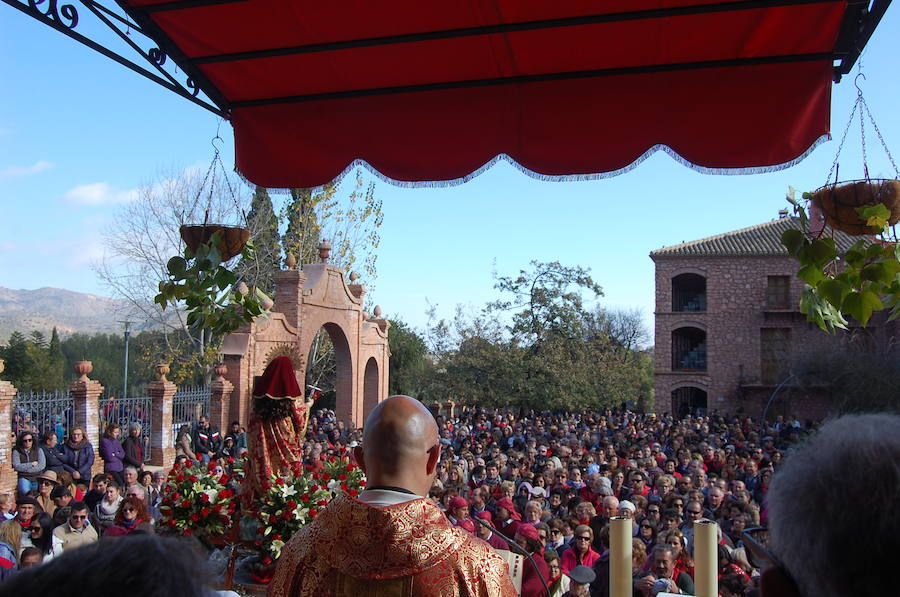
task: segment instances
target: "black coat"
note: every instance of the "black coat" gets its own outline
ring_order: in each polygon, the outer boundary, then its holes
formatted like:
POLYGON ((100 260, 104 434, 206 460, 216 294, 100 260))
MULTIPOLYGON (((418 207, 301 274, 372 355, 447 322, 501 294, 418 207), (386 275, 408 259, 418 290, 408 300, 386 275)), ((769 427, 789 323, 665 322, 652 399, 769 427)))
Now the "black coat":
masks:
POLYGON ((58 446, 51 448, 42 443, 41 448, 44 454, 46 463, 46 470, 51 470, 57 473, 64 471, 64 464, 63 455, 58 446))

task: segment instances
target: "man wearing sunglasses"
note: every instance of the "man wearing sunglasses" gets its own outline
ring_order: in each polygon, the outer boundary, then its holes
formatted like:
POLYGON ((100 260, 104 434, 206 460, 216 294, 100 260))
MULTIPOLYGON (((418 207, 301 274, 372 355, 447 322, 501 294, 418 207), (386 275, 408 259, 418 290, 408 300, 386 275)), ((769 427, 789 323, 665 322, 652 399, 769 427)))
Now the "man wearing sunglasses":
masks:
POLYGON ((83 502, 72 502, 70 515, 66 523, 54 529, 53 534, 58 541, 53 549, 61 553, 98 541, 98 536, 88 519, 88 506, 83 502))

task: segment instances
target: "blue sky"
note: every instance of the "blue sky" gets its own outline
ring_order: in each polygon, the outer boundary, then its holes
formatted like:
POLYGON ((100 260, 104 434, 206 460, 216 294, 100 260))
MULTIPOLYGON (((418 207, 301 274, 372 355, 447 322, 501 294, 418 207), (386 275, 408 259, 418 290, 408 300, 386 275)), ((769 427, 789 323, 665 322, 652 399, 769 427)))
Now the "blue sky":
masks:
MULTIPOLYGON (((397 316, 419 327, 425 323, 428 303, 437 304, 442 315, 450 316, 456 304, 479 306, 494 298, 492 272, 513 273, 533 259, 588 267, 605 290, 604 305, 639 308, 650 323, 653 309, 654 281, 650 250, 763 222, 776 217, 788 186, 809 190, 823 185, 856 94, 852 74, 834 87, 832 109, 833 141, 820 145, 805 161, 785 171, 752 176, 715 176, 698 174, 659 152, 628 173, 611 179, 565 183, 536 181, 502 162, 465 185, 446 188, 400 188, 378 181, 376 191, 385 212, 374 299, 389 316, 397 316)), ((155 181, 158 171, 208 165, 219 118, 5 5, 0 10, 0 175, 0 286, 30 289, 50 286, 103 295, 109 294, 89 267, 102 255, 102 232, 140 185, 155 181)), ((889 10, 863 54, 864 95, 889 146, 900 159, 900 79, 896 75, 900 10, 889 10)), ((841 158, 842 179, 862 175, 858 124, 852 128, 841 158)), ((871 175, 893 175, 891 166, 870 127, 866 134, 871 175)), ((230 125, 222 123, 225 163, 233 163, 230 125)))

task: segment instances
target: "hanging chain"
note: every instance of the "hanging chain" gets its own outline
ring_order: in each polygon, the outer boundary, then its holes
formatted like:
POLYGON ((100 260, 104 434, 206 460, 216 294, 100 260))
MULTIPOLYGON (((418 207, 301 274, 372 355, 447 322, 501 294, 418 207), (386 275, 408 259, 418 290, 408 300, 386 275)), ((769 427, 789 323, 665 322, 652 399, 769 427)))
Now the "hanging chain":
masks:
POLYGON ((825 186, 830 184, 832 176, 838 167, 839 158, 857 109, 858 108, 862 97, 860 93, 857 97, 857 99, 853 106, 845 128, 842 135, 835 157, 825 182, 825 186))
POLYGON ((882 135, 867 105, 863 99, 862 104, 875 132, 894 170, 894 173, 897 178, 900 178, 900 171, 882 135))
POLYGON ((861 146, 864 178, 866 181, 870 180, 867 158, 866 144, 864 120, 864 113, 865 101, 862 97, 861 90, 858 96, 858 100, 861 106, 859 111, 859 115, 861 136, 861 146))

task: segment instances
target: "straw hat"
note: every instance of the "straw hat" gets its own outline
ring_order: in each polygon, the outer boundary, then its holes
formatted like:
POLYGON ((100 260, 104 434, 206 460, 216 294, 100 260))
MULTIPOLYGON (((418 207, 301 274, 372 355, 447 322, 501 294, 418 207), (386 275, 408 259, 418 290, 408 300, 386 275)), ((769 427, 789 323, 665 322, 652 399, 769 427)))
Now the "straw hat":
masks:
POLYGON ((47 470, 42 473, 36 477, 36 479, 49 481, 55 485, 58 485, 59 483, 56 472, 52 470, 47 470))

